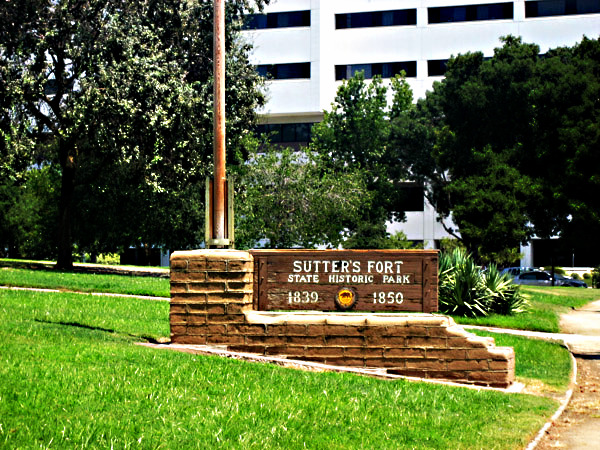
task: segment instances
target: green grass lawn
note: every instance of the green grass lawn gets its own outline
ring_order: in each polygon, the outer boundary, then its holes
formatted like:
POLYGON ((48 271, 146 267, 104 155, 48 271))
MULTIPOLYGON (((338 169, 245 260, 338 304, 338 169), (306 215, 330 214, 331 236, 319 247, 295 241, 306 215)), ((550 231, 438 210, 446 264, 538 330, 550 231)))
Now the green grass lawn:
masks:
POLYGON ((578 308, 592 301, 600 300, 600 291, 596 289, 588 289, 568 287, 538 287, 522 286, 522 291, 528 296, 530 307, 528 312, 511 316, 505 316, 494 314, 484 317, 475 318, 453 317, 457 323, 537 331, 559 333, 559 315, 567 312, 572 308, 578 308))
POLYGON ((144 348, 133 344, 147 338, 168 337, 168 303, 145 300, 97 297, 64 293, 55 294, 19 291, 0 291, 0 448, 54 447, 59 448, 122 448, 135 446, 143 448, 204 448, 218 446, 229 448, 523 448, 555 409, 556 402, 548 398, 402 381, 387 381, 346 374, 305 372, 268 365, 144 348))
POLYGON ((515 375, 518 381, 528 384, 536 384, 541 381, 548 391, 562 391, 568 387, 572 368, 570 353, 561 344, 535 339, 531 339, 519 336, 505 334, 491 333, 479 330, 468 330, 476 335, 494 337, 496 346, 513 347, 515 352, 515 375))
POLYGON ((102 292, 166 297, 170 297, 169 286, 169 278, 164 278, 107 274, 79 273, 50 270, 36 270, 0 267, 0 285, 8 286, 25 287, 47 288, 85 292, 102 292))

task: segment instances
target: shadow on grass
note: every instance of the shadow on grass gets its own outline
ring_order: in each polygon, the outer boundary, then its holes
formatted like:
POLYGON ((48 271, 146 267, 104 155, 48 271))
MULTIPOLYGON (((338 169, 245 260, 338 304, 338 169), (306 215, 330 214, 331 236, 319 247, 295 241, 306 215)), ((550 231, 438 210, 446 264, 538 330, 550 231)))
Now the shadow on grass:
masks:
POLYGON ((165 344, 164 340, 158 340, 150 336, 141 335, 137 335, 129 333, 121 333, 116 330, 100 327, 88 325, 76 322, 50 321, 51 320, 34 319, 34 321, 39 323, 55 325, 85 329, 93 331, 97 331, 114 334, 118 335, 132 337, 130 338, 140 339, 146 342, 154 344, 165 344))

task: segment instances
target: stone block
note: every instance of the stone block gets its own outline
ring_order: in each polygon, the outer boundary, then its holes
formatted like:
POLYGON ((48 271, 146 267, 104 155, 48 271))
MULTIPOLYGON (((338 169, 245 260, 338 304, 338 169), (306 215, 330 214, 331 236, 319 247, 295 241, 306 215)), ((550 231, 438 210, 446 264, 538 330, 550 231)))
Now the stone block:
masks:
POLYGON ((265 346, 269 345, 276 346, 287 345, 287 336, 280 336, 258 335, 245 335, 245 343, 249 345, 265 345, 265 346))
POLYGON ((448 370, 476 371, 484 370, 489 370, 488 360, 457 360, 453 361, 448 361, 447 366, 448 370))
POLYGON ((443 360, 438 360, 416 359, 411 359, 406 361, 406 369, 414 369, 447 370, 447 362, 443 360))
POLYGON ((236 323, 244 323, 245 321, 243 315, 227 314, 208 314, 207 317, 207 323, 223 324, 236 323))
POLYGON ((383 351, 383 356, 387 359, 399 358, 408 359, 413 359, 417 358, 424 359, 426 355, 426 350, 421 348, 390 348, 383 351))
POLYGON ((360 347, 364 346, 364 339, 361 337, 336 336, 335 336, 326 336, 326 345, 331 346, 356 347, 360 347))
POLYGON ((406 337, 398 336, 367 336, 366 339, 366 345, 369 347, 404 347, 406 344, 406 337))
POLYGON ((343 349, 344 351, 343 356, 350 357, 373 358, 382 358, 384 353, 384 349, 380 348, 351 347, 347 347, 343 349))
POLYGON ((324 337, 320 336, 288 336, 288 346, 310 346, 317 347, 325 345, 324 337))
POLYGON ((449 361, 454 360, 463 360, 467 359, 467 349, 454 349, 450 348, 446 349, 435 349, 427 348, 426 351, 426 357, 429 359, 444 359, 449 361))
POLYGON ((177 344, 203 345, 206 345, 206 336, 198 335, 185 335, 181 336, 171 336, 171 342, 177 344))
POLYGON ((343 366, 360 367, 360 368, 365 367, 365 363, 363 358, 341 357, 327 357, 324 362, 327 364, 339 366, 343 366))
POLYGON ((277 346, 267 346, 265 349, 265 355, 280 355, 284 356, 297 357, 304 356, 306 352, 304 347, 299 347, 277 346))
POLYGON ((410 336, 406 338, 406 346, 409 347, 435 348, 448 348, 447 339, 443 338, 433 337, 414 337, 410 336))
POLYGON ((344 349, 339 347, 306 347, 304 353, 307 356, 314 356, 330 358, 340 358, 344 356, 344 349))

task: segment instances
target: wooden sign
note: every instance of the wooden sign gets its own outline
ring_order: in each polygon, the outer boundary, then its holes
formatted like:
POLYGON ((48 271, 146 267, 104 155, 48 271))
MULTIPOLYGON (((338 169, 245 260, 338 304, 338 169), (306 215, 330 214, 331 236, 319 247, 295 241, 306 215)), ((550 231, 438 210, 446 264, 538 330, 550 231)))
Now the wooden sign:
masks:
POLYGON ((437 286, 438 252, 434 250, 251 250, 254 260, 254 300, 256 310, 386 311, 400 311, 433 312, 438 310, 438 290, 437 286))

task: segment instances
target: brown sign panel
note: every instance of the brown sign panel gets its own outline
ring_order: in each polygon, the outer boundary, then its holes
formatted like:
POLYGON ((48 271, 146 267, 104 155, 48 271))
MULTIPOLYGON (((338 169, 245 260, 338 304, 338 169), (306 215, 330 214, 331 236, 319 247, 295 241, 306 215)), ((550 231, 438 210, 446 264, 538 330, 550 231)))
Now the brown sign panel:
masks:
POLYGON ((438 310, 438 288, 437 284, 438 252, 434 250, 251 250, 254 260, 254 296, 256 310, 386 311, 400 311, 433 312, 438 310))

